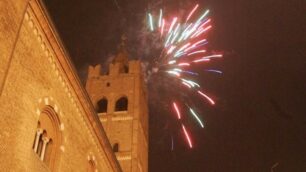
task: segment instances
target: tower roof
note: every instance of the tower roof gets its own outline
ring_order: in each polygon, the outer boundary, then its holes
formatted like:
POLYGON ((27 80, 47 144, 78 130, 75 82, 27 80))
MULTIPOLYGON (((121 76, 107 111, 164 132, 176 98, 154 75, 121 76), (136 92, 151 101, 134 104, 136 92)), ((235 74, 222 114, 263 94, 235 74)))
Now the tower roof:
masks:
POLYGON ((121 42, 118 47, 118 52, 116 56, 113 61, 113 63, 118 63, 127 64, 128 62, 128 52, 126 46, 127 37, 124 35, 122 35, 121 38, 121 42))

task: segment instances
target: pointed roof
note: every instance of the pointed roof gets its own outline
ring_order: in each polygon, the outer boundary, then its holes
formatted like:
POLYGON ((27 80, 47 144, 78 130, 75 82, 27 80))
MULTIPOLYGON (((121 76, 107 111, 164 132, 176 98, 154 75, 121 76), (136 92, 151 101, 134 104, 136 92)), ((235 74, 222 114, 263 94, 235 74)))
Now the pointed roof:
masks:
POLYGON ((121 38, 121 42, 118 47, 118 52, 116 56, 113 61, 113 63, 118 63, 127 64, 128 62, 128 52, 126 46, 127 37, 124 35, 122 35, 121 38))

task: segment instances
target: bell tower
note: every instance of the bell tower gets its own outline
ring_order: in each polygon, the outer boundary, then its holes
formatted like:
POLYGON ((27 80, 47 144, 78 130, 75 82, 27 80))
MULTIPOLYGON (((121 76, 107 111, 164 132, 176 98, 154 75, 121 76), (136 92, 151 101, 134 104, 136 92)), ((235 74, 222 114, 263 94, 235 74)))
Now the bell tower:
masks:
POLYGON ((119 46, 117 55, 109 67, 109 72, 106 76, 101 74, 101 65, 94 66, 90 66, 88 72, 88 77, 86 83, 86 89, 96 109, 105 131, 112 145, 115 154, 124 172, 148 172, 148 114, 147 91, 142 72, 140 60, 128 60, 128 53, 126 47, 126 37, 122 35, 122 40, 119 46))

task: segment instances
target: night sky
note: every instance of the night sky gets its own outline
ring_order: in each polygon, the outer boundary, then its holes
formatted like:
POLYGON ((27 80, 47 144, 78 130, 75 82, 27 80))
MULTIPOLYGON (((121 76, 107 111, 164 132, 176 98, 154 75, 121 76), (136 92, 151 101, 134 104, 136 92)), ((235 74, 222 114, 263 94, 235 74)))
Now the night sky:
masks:
MULTIPOLYGON (((261 172, 270 171, 271 166, 276 163, 280 164, 274 168, 274 172, 306 172, 306 166, 306 55, 306 0, 201 0, 197 1, 187 0, 165 0, 160 2, 170 9, 191 8, 198 2, 203 7, 210 9, 214 27, 209 36, 210 45, 213 49, 223 51, 225 55, 223 59, 218 61, 217 67, 223 71, 223 76, 205 76, 205 86, 217 99, 217 105, 213 107, 202 107, 202 116, 205 121, 205 130, 193 128, 193 135, 194 149, 190 149, 186 146, 184 138, 166 109, 156 107, 156 103, 150 103, 150 131, 149 170, 153 172, 167 171, 198 172, 261 172), (171 152, 171 134, 174 134, 174 150, 171 152)), ((46 5, 62 40, 70 55, 81 77, 84 82, 88 65, 92 64, 104 63, 111 55, 115 54, 122 33, 127 33, 128 43, 131 48, 131 56, 138 59, 139 54, 134 53, 139 43, 134 35, 141 29, 146 10, 150 8, 148 0, 117 0, 117 7, 114 0, 44 0, 46 5)))

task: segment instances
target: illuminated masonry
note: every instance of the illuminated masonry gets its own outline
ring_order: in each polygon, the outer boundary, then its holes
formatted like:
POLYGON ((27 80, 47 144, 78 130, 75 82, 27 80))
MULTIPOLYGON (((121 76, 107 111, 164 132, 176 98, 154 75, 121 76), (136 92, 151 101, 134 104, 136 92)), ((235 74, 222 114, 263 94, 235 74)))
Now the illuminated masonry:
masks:
POLYGON ((147 95, 147 91, 142 73, 140 61, 136 60, 128 61, 128 54, 122 41, 118 54, 110 65, 108 74, 102 75, 100 64, 94 67, 90 66, 88 72, 88 78, 86 84, 86 89, 95 107, 99 114, 99 118, 108 137, 118 160, 124 172, 133 172, 148 171, 148 118, 147 95))

